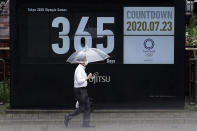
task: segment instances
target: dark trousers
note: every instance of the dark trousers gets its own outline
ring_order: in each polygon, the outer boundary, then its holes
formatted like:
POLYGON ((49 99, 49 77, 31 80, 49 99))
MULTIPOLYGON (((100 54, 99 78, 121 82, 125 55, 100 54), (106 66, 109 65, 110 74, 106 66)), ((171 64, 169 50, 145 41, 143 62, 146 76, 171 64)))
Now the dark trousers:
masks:
POLYGON ((74 92, 75 96, 77 99, 79 103, 79 108, 78 108, 71 113, 70 112, 69 116, 71 120, 74 116, 76 116, 81 113, 83 112, 83 125, 88 125, 90 121, 90 103, 86 87, 81 87, 83 88, 74 88, 74 92))

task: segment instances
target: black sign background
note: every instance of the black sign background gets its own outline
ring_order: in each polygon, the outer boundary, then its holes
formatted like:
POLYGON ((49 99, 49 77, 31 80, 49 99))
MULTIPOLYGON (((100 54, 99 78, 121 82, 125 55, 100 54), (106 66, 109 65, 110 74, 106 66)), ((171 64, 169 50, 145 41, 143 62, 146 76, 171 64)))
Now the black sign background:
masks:
MULTIPOLYGON (((12 0, 11 3, 11 83, 11 108, 72 108, 74 104, 73 87, 73 78, 74 71, 77 65, 66 64, 65 61, 66 56, 62 55, 56 55, 51 52, 49 43, 57 40, 57 31, 51 31, 51 22, 54 17, 61 14, 52 14, 34 15, 34 13, 27 13, 26 11, 27 7, 32 8, 39 8, 43 7, 54 8, 66 8, 70 9, 78 15, 74 16, 70 16, 72 33, 70 35, 71 38, 76 29, 81 18, 80 17, 85 15, 90 16, 91 20, 89 24, 90 27, 95 26, 94 20, 98 16, 103 16, 114 15, 116 26, 108 27, 113 29, 115 36, 115 43, 115 50, 111 55, 115 57, 118 63, 113 65, 107 64, 89 64, 87 68, 87 72, 98 72, 100 76, 105 76, 110 77, 110 82, 104 83, 100 82, 95 84, 90 82, 88 89, 89 94, 94 100, 96 107, 107 108, 183 108, 184 104, 184 77, 184 13, 185 5, 184 1, 173 0, 135 0, 131 1, 127 0, 112 1, 100 0, 94 1, 88 0, 78 1, 74 0, 70 1, 58 0, 54 1, 36 0, 12 0), (122 65, 123 43, 123 7, 126 6, 157 6, 175 6, 175 64, 171 65, 122 65), (81 15, 77 13, 81 11, 81 15)), ((72 45, 68 56, 74 51, 72 45)), ((99 39, 94 39, 93 43, 99 39)))

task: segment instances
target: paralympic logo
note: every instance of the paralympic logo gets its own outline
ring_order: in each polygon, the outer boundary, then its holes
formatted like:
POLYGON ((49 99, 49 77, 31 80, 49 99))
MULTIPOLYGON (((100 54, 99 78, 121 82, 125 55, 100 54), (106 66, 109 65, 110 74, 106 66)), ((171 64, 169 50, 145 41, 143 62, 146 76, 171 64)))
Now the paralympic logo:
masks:
POLYGON ((105 83, 106 82, 107 83, 111 81, 111 77, 107 75, 99 75, 98 71, 97 73, 96 71, 94 74, 93 72, 93 76, 90 80, 89 78, 89 82, 96 84, 97 83, 105 83))

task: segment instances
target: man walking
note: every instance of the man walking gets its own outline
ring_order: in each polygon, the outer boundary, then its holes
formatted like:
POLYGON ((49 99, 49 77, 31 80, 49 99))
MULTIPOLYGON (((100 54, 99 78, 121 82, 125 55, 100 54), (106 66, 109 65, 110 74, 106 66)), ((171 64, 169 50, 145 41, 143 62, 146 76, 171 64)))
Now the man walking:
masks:
POLYGON ((78 108, 71 113, 65 116, 65 118, 64 122, 66 127, 68 126, 68 122, 75 116, 83 112, 83 127, 93 127, 95 126, 90 126, 90 103, 87 91, 87 80, 91 78, 92 77, 92 73, 91 73, 87 76, 86 72, 85 71, 86 65, 87 67, 88 62, 84 56, 84 62, 81 62, 77 67, 75 71, 74 78, 74 92, 75 96, 77 99, 79 103, 79 108, 78 108))

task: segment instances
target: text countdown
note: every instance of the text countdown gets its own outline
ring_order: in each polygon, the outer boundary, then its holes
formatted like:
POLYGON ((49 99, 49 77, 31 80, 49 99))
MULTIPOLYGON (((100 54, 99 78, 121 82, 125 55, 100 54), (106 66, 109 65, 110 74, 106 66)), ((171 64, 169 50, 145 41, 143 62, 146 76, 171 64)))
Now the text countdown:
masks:
POLYGON ((172 7, 125 7, 124 10, 124 34, 127 35, 174 35, 174 8, 172 7))
MULTIPOLYGON (((59 32, 59 38, 62 39, 62 44, 58 43, 53 43, 52 46, 52 50, 57 54, 66 54, 70 49, 70 39, 69 35, 71 27, 71 24, 69 20, 65 17, 56 17, 52 22, 52 28, 59 28, 61 23, 63 27, 61 32, 59 32), (62 45, 64 46, 59 46, 62 45)), ((96 43, 96 48, 103 50, 104 52, 108 54, 112 52, 114 49, 114 33, 112 30, 105 28, 104 30, 104 26, 108 24, 114 24, 114 17, 97 17, 97 28, 96 26, 97 34, 97 38, 103 38, 105 35, 107 38, 107 46, 105 47, 104 48, 103 43, 96 43)), ((83 18, 82 16, 80 23, 78 23, 78 26, 74 36, 74 48, 75 50, 79 50, 83 48, 81 45, 81 39, 84 38, 85 40, 85 46, 91 48, 92 46, 92 40, 93 38, 90 32, 86 31, 85 31, 89 18, 84 16, 83 18)))

